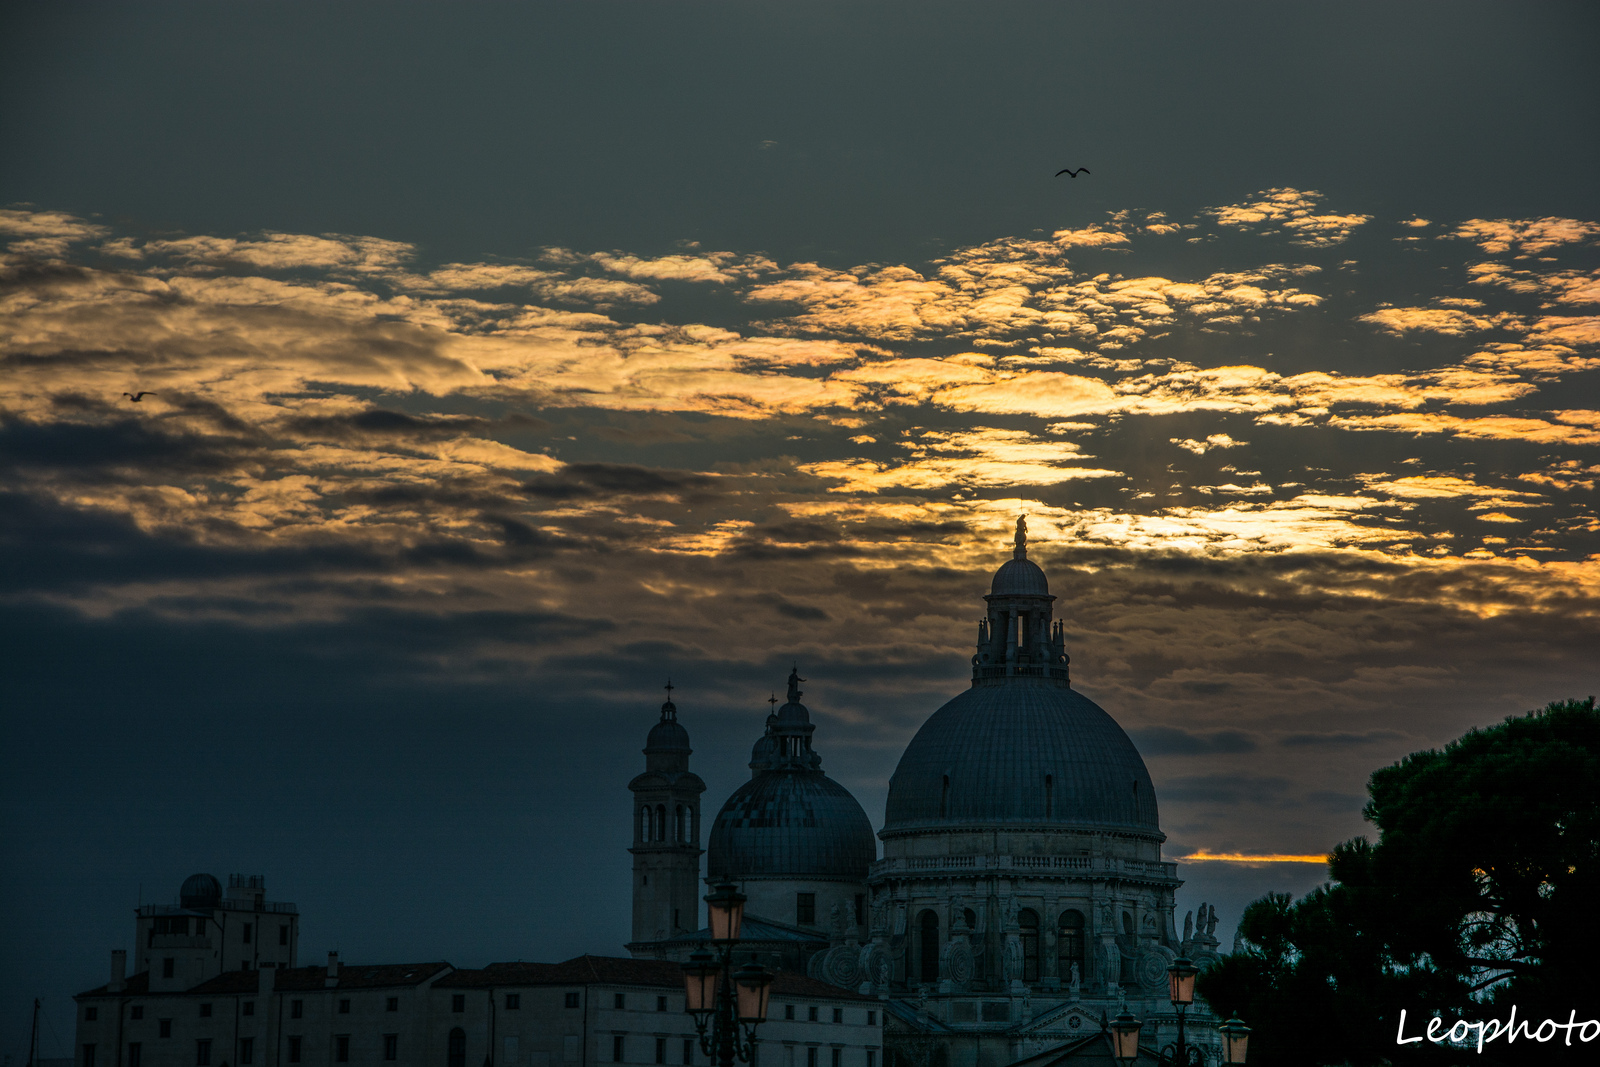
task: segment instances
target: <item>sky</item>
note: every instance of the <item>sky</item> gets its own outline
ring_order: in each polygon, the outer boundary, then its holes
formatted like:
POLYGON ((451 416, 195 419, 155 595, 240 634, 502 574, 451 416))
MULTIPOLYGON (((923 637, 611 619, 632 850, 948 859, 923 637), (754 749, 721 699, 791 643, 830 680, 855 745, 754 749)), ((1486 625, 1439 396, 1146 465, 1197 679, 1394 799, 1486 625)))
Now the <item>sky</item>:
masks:
POLYGON ((31 998, 45 1000, 44 1055, 68 1054, 72 993, 100 984, 140 902, 169 902, 188 873, 257 873, 302 911, 301 959, 486 961, 619 952, 628 935, 629 781, 669 676, 713 811, 742 778, 771 693, 798 663, 825 767, 881 825, 888 775, 922 720, 967 685, 982 597, 1021 513, 1065 624, 1075 684, 1130 732, 1151 768, 1169 857, 1183 862, 1178 912, 1215 903, 1225 943, 1244 904, 1267 891, 1305 892, 1326 875, 1309 857, 1362 832, 1365 782, 1375 768, 1547 702, 1595 693, 1600 629, 1600 84, 1593 5, 945 4, 60 4, 7 7, 0 33, 0 621, 4 631, 3 844, 0 1047, 24 1058, 31 998))

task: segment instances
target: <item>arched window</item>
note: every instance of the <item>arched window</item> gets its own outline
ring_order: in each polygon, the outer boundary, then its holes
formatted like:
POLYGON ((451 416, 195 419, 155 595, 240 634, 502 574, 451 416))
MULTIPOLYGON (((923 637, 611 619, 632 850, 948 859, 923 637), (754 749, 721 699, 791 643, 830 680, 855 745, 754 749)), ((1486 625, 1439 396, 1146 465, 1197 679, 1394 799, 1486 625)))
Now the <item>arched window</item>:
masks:
POLYGON ((977 917, 973 909, 965 908, 963 911, 963 917, 970 932, 976 932, 977 926, 977 917))
POLYGON ((646 804, 641 811, 641 821, 640 825, 641 841, 648 842, 652 840, 654 836, 653 815, 650 807, 646 804))
POLYGON ((466 1036, 463 1028, 457 1027, 450 1031, 448 1039, 448 1050, 447 1067, 465 1067, 466 1061, 466 1036))
POLYGON ((665 805, 658 805, 656 809, 656 840, 663 841, 666 839, 667 822, 666 817, 666 809, 665 805))
POLYGON ((677 805, 675 813, 674 836, 674 840, 680 843, 686 842, 687 838, 685 819, 685 809, 683 805, 677 805))
POLYGON ((1087 966, 1084 953, 1085 945, 1084 931, 1085 919, 1081 912, 1068 909, 1060 914, 1058 922, 1058 972, 1063 983, 1070 982, 1072 964, 1078 964, 1080 980, 1086 978, 1087 966))
POLYGON ((1031 909, 1022 909, 1018 912, 1017 919, 1019 927, 1023 961, 1023 973, 1022 977, 1025 982, 1037 982, 1040 974, 1040 956, 1039 915, 1031 909))
POLYGON ((950 787, 950 780, 948 775, 944 775, 942 779, 942 787, 939 813, 941 818, 948 816, 948 807, 950 787))
POLYGON ((938 915, 932 910, 924 910, 919 917, 919 936, 918 940, 919 960, 919 977, 922 982, 934 983, 938 981, 939 947, 938 915))
POLYGON ((1127 937, 1131 938, 1135 936, 1135 931, 1133 919, 1130 912, 1124 912, 1122 916, 1123 932, 1127 937))

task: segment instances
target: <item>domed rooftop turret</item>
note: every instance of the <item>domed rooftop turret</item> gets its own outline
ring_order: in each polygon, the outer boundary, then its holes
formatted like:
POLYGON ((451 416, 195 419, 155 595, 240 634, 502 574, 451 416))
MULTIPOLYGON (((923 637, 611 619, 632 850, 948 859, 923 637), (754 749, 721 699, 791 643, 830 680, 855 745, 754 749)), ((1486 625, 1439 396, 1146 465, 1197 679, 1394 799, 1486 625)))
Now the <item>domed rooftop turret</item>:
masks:
POLYGON ((787 702, 768 718, 767 731, 752 751, 753 778, 734 792, 719 812, 709 835, 707 871, 710 880, 771 877, 864 880, 869 866, 876 858, 876 841, 864 810, 848 791, 821 772, 821 757, 810 749, 814 727, 801 700, 797 670, 789 676, 787 702))
POLYGON ((665 687, 668 698, 661 706, 660 719, 648 732, 645 747, 642 751, 646 758, 646 765, 649 770, 682 772, 687 770, 687 760, 692 751, 688 732, 677 720, 677 709, 670 697, 673 686, 669 678, 665 687))
POLYGON ((206 910, 214 909, 219 905, 222 895, 222 887, 218 879, 208 873, 198 873, 190 876, 183 882, 180 891, 180 906, 185 909, 206 910))

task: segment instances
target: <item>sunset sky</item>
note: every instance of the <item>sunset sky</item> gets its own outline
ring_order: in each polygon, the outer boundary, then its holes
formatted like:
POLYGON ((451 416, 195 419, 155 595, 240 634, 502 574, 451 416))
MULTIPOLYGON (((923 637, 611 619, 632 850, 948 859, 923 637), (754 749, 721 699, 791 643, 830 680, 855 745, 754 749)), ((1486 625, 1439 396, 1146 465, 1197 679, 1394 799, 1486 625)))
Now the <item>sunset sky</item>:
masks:
POLYGON ((1600 78, 1594 5, 944 4, 60 4, 10 7, 0 25, 0 612, 5 655, 0 1043, 23 1055, 34 995, 66 1048, 72 993, 101 983, 139 900, 166 902, 189 872, 258 873, 303 911, 302 962, 541 959, 620 951, 628 932, 628 783, 669 674, 712 814, 739 781, 772 692, 798 662, 825 767, 880 825, 888 776, 921 721, 966 686, 983 594, 1022 513, 1065 624, 1075 684, 1128 730, 1151 767, 1170 859, 1186 857, 1178 913, 1214 902, 1226 944, 1243 904, 1269 890, 1305 892, 1326 872, 1301 860, 1357 833, 1370 771, 1513 713, 1600 690, 1600 78))

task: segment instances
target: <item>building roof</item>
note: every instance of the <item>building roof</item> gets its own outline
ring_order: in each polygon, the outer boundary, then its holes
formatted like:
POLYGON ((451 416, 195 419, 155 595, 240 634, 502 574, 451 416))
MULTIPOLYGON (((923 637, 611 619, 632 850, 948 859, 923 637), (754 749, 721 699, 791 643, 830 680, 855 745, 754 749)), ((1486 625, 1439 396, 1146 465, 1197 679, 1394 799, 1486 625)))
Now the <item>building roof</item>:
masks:
MULTIPOLYGON (((273 969, 273 992, 368 989, 419 985, 453 969, 446 961, 420 963, 368 965, 339 963, 337 986, 326 987, 327 965, 273 969)), ((178 990, 157 994, 166 996, 247 995, 258 990, 259 972, 254 970, 225 971, 187 990, 178 990)), ((77 995, 81 997, 149 995, 149 971, 143 971, 130 977, 124 989, 114 994, 104 985, 77 995)))
POLYGON ((848 790, 817 770, 787 768, 764 771, 739 787, 722 806, 708 837, 707 877, 737 881, 754 877, 823 877, 865 881, 869 865, 877 858, 875 837, 865 812, 848 790))
MULTIPOLYGON (((680 990, 684 988, 684 973, 681 964, 672 961, 584 955, 560 963, 514 962, 493 963, 481 969, 456 971, 434 984, 435 988, 474 988, 520 986, 628 985, 680 990)), ((793 972, 779 972, 773 978, 772 995, 825 999, 875 1000, 872 996, 860 994, 793 972)))

